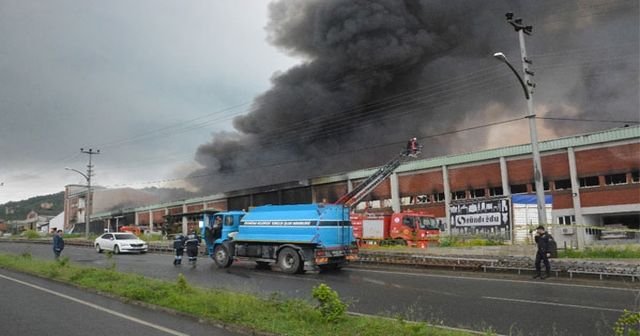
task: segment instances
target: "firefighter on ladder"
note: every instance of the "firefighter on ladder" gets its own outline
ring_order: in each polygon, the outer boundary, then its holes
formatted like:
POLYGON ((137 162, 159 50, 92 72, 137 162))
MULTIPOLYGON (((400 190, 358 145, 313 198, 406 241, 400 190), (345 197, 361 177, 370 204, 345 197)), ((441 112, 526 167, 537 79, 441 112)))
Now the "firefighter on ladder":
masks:
POLYGON ((405 152, 407 156, 416 157, 419 152, 420 149, 417 140, 418 139, 414 137, 408 140, 406 151, 405 152))

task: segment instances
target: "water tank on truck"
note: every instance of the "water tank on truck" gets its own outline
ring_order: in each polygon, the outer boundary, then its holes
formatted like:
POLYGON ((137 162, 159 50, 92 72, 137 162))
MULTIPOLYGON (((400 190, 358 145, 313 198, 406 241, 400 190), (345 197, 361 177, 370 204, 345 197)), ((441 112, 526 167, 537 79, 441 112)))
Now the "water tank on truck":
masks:
POLYGON ((336 269, 357 258, 357 249, 349 216, 349 208, 342 205, 326 204, 301 204, 297 205, 268 205, 256 207, 247 212, 236 211, 222 212, 211 215, 204 215, 204 222, 214 233, 207 243, 209 254, 220 268, 230 267, 235 260, 253 261, 262 266, 274 264, 287 273, 298 273, 309 271, 336 269))

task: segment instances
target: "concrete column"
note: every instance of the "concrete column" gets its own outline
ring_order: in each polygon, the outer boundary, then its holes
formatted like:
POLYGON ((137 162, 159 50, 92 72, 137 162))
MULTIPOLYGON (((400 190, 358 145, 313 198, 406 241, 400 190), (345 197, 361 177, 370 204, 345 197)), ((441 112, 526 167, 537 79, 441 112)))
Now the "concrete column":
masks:
POLYGON ((316 192, 316 191, 314 187, 315 186, 311 186, 311 202, 314 203, 318 203, 316 192))
MULTIPOLYGON (((580 225, 584 225, 585 222, 582 213, 580 195, 580 187, 578 178, 576 161, 575 156, 575 152, 573 147, 569 147, 567 150, 569 166, 571 184, 574 213, 576 220, 576 224, 580 225)), ((585 236, 585 229, 579 227, 576 228, 576 232, 578 248, 580 249, 584 248, 585 236)))
POLYGON ((347 192, 351 192, 353 189, 353 183, 351 179, 347 179, 347 192))
MULTIPOLYGON (((186 235, 188 232, 188 220, 187 216, 182 215, 182 234, 186 235)), ((187 211, 187 205, 185 204, 183 204, 183 213, 186 213, 187 211)))
POLYGON ((136 212, 134 212, 134 222, 135 226, 138 226, 139 224, 139 220, 138 215, 140 215, 136 212))
POLYGON ((398 177, 396 173, 393 173, 390 177, 390 184, 391 200, 392 208, 393 212, 397 213, 401 212, 400 196, 399 191, 399 181, 398 177))
POLYGON ((508 196, 512 195, 511 194, 509 181, 507 164, 506 161, 505 157, 500 157, 499 159, 500 165, 501 179, 503 191, 503 195, 508 196))
POLYGON ((443 165, 442 168, 443 183, 445 200, 445 206, 446 222, 445 220, 446 228, 446 232, 451 234, 451 224, 450 219, 451 215, 450 213, 451 195, 451 191, 448 174, 448 169, 446 165, 443 165))
POLYGON ((108 218, 107 221, 107 229, 110 233, 112 229, 111 228, 111 218, 108 218))
POLYGON ((149 210, 149 231, 151 234, 154 230, 153 225, 154 225, 153 218, 153 211, 151 210, 149 210))

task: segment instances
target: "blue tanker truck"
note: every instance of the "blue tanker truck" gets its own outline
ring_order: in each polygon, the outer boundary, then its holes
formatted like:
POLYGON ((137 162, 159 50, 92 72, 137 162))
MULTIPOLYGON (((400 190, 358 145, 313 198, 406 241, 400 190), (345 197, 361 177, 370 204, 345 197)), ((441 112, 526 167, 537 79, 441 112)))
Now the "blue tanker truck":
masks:
POLYGON ((230 211, 204 215, 203 222, 217 233, 212 245, 208 249, 208 253, 218 266, 224 268, 230 267, 234 260, 243 260, 254 261, 261 266, 276 264, 284 272, 293 274, 308 271, 336 269, 357 257, 357 250, 350 221, 349 207, 339 204, 300 204, 298 205, 267 205, 254 208, 248 212, 240 211, 230 211))

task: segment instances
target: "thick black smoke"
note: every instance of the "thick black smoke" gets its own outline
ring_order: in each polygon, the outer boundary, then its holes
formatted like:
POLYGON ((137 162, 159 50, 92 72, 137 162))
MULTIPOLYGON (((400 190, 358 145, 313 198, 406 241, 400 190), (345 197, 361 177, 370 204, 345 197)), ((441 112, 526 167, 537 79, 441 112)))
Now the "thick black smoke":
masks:
MULTIPOLYGON (((520 67, 517 33, 504 20, 504 13, 513 10, 534 26, 534 35, 527 39, 538 86, 534 102, 554 116, 614 119, 638 119, 638 2, 633 0, 597 2, 591 1, 498 1, 294 0, 273 2, 270 7, 271 19, 267 27, 270 43, 301 59, 300 64, 272 78, 272 88, 255 99, 250 112, 234 120, 235 132, 216 134, 211 142, 199 148, 195 158, 204 167, 193 174, 192 183, 208 193, 297 180, 315 176, 382 164, 400 150, 408 137, 424 138, 425 155, 439 155, 483 148, 488 145, 487 134, 501 130, 492 128, 446 136, 430 137, 451 130, 524 115, 526 105, 516 80, 506 67, 490 57, 495 51, 504 51, 516 67, 520 67)), ((547 121, 542 126, 560 135, 606 127, 601 124, 547 121)), ((504 145, 510 144, 512 139, 504 139, 504 145)))

